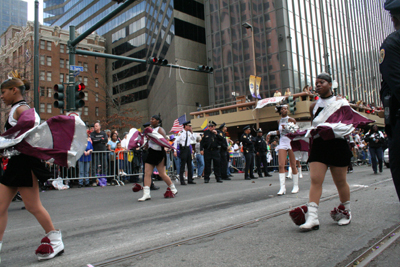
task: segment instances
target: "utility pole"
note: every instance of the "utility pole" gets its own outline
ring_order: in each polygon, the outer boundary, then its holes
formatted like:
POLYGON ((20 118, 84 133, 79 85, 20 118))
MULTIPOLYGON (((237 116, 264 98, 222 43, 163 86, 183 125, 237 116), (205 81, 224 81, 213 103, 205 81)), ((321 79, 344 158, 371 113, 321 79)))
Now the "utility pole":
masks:
POLYGON ((34 107, 39 116, 40 115, 39 100, 39 1, 35 0, 35 10, 34 31, 34 107))

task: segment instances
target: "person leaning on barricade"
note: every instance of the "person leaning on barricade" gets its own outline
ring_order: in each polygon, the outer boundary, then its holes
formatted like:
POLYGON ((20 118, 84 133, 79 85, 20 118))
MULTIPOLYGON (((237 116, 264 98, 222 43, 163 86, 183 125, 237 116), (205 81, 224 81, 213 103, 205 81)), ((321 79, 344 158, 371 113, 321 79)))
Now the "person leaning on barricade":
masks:
MULTIPOLYGON (((91 161, 91 154, 93 150, 93 148, 90 137, 90 133, 91 132, 87 131, 88 136, 87 141, 87 145, 84 153, 78 161, 79 163, 79 178, 88 177, 89 177, 89 172, 91 161)), ((84 179, 79 179, 79 183, 78 187, 82 187, 83 186, 87 187, 90 185, 89 180, 88 178, 84 179)))
MULTIPOLYGON (((92 175, 93 177, 97 175, 106 175, 107 173, 107 167, 108 163, 107 161, 107 157, 105 153, 107 150, 106 144, 108 143, 108 138, 107 134, 103 131, 101 130, 101 126, 100 122, 96 122, 94 125, 94 130, 91 134, 90 137, 92 141, 93 146, 93 150, 92 167, 91 165, 92 171, 92 175)), ((93 186, 97 186, 97 184, 93 182, 93 186)))

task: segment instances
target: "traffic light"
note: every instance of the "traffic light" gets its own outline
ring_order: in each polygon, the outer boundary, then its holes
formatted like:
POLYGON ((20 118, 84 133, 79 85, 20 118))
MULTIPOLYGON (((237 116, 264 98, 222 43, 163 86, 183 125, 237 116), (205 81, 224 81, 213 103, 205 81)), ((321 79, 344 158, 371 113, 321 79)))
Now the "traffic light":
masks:
POLYGON ((83 92, 86 86, 82 83, 75 83, 74 87, 75 97, 74 101, 75 105, 74 104, 75 108, 80 108, 84 106, 85 105, 85 101, 82 99, 85 97, 85 93, 83 92))
POLYGON ((148 59, 148 63, 151 64, 162 66, 164 66, 168 65, 168 61, 165 59, 155 57, 151 57, 148 59))
POLYGON ((292 97, 294 96, 289 96, 288 98, 288 102, 289 110, 291 114, 295 114, 296 109, 297 110, 296 106, 296 102, 294 98, 292 97))
POLYGON ((54 99, 56 100, 53 105, 54 105, 55 108, 63 109, 64 107, 65 100, 64 85, 62 84, 57 84, 53 86, 54 90, 54 99))
POLYGON ((203 65, 199 65, 198 68, 198 70, 202 72, 211 73, 213 72, 213 68, 208 66, 203 65))

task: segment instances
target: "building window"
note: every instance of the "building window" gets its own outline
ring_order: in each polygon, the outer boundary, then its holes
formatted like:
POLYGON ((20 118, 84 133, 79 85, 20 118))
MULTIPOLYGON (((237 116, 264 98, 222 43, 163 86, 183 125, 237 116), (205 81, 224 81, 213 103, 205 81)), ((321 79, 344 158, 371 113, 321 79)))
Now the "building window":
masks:
POLYGON ((63 83, 64 81, 64 74, 60 73, 60 82, 63 83))
POLYGON ((47 104, 47 113, 52 113, 52 105, 51 104, 47 104))
POLYGON ((88 70, 88 63, 84 63, 84 71, 87 72, 88 70))
POLYGON ((64 48, 65 48, 64 44, 60 44, 60 53, 64 53, 64 48))
POLYGON ((47 81, 52 81, 52 73, 51 72, 47 72, 47 81))
POLYGON ((83 80, 83 82, 87 87, 88 83, 88 77, 84 77, 83 80))
POLYGON ((97 106, 95 109, 95 115, 98 116, 99 116, 99 109, 97 106))
POLYGON ((43 80, 44 82, 45 78, 45 71, 41 71, 40 74, 40 80, 43 80))
POLYGON ((82 115, 88 116, 88 107, 85 106, 83 110, 84 112, 83 111, 84 114, 82 115))
POLYGON ((44 103, 40 103, 40 112, 43 113, 45 112, 45 104, 44 103))
POLYGON ((48 87, 50 88, 47 88, 47 97, 52 97, 52 88, 48 87))
POLYGON ((52 60, 52 59, 49 55, 47 58, 47 66, 51 66, 52 60))
POLYGON ((64 68, 64 59, 60 59, 60 68, 64 68))
POLYGON ((45 41, 41 40, 40 43, 40 49, 43 49, 44 51, 45 47, 45 41))
POLYGON ((47 41, 47 50, 50 51, 51 51, 51 49, 52 43, 49 41, 47 41))
POLYGON ((69 47, 67 45, 66 50, 67 55, 69 52, 69 47))
POLYGON ((88 101, 88 92, 84 92, 84 100, 87 101, 88 101))
POLYGON ((98 102, 99 100, 99 95, 97 92, 95 95, 95 101, 98 102))
POLYGON ((45 87, 40 87, 40 96, 45 96, 45 87))
POLYGON ((95 73, 98 73, 99 71, 99 69, 98 64, 95 64, 95 73))
POLYGON ((82 66, 82 62, 79 62, 78 60, 78 66, 82 66))
POLYGON ((66 67, 69 71, 69 60, 66 60, 66 67))
POLYGON ((78 76, 78 82, 81 83, 82 83, 82 77, 80 76, 78 76))
POLYGON ((42 55, 40 57, 40 64, 43 65, 45 64, 45 57, 46 56, 42 55))
POLYGON ((99 82, 98 78, 95 78, 95 86, 96 88, 99 87, 99 82))

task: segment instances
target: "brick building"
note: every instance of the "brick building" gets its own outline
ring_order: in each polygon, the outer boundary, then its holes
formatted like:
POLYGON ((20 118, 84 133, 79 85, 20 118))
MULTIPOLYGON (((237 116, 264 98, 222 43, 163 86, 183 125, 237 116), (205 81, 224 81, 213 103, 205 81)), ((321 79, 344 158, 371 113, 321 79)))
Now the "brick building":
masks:
MULTIPOLYGON (((69 32, 65 30, 61 30, 59 26, 52 27, 40 25, 39 56, 39 93, 40 101, 39 113, 42 120, 43 121, 60 114, 60 109, 54 108, 53 104, 55 100, 53 98, 54 92, 53 88, 56 83, 68 82, 69 57, 67 43, 69 39, 69 32)), ((31 82, 31 90, 27 92, 26 99, 33 108, 33 88, 34 50, 33 46, 34 32, 33 22, 28 22, 25 27, 11 26, 0 36, 2 45, 0 48, 0 80, 3 81, 7 78, 9 72, 16 69, 23 77, 31 82)), ((91 123, 106 116, 106 91, 107 87, 105 79, 105 59, 103 58, 75 55, 75 64, 84 67, 84 71, 77 77, 75 81, 82 82, 86 85, 85 94, 85 106, 79 109, 83 121, 87 123, 91 123)), ((76 48, 79 49, 97 52, 105 52, 105 39, 99 35, 93 34, 82 41, 76 48)), ((0 105, 0 125, 4 125, 9 108, 2 103, 0 105)))

